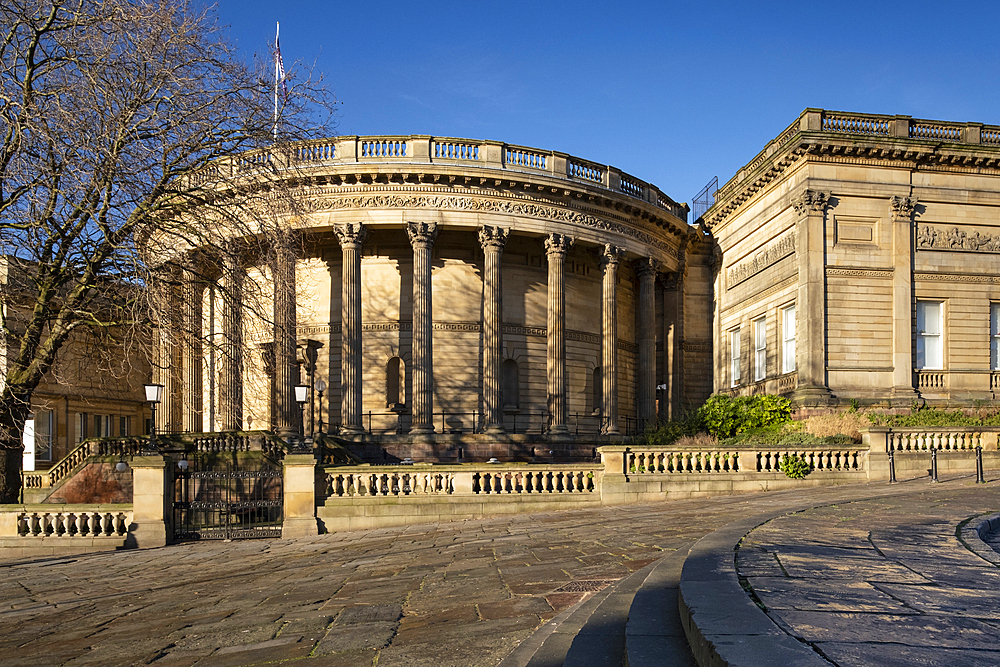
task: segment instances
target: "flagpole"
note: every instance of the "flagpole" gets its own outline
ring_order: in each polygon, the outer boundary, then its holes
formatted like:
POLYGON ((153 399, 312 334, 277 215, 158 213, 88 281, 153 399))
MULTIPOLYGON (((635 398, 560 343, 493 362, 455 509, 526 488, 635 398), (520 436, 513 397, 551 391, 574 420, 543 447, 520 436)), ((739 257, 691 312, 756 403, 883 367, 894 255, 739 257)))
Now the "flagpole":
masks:
POLYGON ((279 40, 280 22, 276 22, 275 57, 275 77, 274 100, 273 138, 275 142, 277 141, 278 107, 279 66, 280 52, 279 40))

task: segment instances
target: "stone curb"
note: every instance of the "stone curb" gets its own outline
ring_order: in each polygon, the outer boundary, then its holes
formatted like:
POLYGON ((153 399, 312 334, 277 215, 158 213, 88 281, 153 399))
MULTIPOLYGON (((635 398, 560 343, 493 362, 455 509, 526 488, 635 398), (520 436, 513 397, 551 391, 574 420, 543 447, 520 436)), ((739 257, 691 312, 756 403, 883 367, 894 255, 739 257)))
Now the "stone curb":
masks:
POLYGON ((960 539, 967 548, 985 560, 1000 567, 1000 554, 984 542, 984 538, 1000 528, 1000 514, 994 514, 979 521, 974 517, 964 523, 961 528, 960 539))
POLYGON ((682 572, 678 603, 681 620, 692 652, 700 667, 751 667, 759 665, 801 665, 805 667, 829 667, 829 663, 808 646, 791 637, 775 624, 752 600, 740 584, 735 567, 735 547, 752 529, 772 519, 796 511, 789 509, 729 524, 697 541, 689 553, 682 572))

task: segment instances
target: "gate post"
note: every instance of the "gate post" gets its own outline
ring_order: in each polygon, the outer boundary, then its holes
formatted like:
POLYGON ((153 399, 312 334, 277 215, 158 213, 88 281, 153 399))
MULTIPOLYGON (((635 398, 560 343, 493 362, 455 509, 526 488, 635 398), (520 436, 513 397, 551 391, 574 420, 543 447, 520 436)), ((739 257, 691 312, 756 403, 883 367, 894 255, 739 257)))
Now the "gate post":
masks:
POLYGON ((164 457, 160 455, 147 456, 135 456, 132 460, 131 465, 133 472, 133 522, 129 529, 128 546, 140 548, 164 547, 169 541, 167 514, 171 501, 171 481, 164 457))
POLYGON ((320 534, 316 517, 315 480, 315 470, 316 460, 313 454, 288 454, 283 459, 283 493, 284 515, 282 525, 282 538, 301 537, 320 534))

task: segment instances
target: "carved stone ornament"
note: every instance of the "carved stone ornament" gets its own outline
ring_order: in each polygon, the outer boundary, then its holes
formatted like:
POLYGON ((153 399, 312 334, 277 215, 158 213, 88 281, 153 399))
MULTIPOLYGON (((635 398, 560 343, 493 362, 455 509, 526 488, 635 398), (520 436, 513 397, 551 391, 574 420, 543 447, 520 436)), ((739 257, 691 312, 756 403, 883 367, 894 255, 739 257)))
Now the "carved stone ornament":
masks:
POLYGON ((479 229, 479 242, 485 252, 489 248, 491 248, 502 251, 506 243, 509 233, 504 228, 497 226, 484 226, 479 229))
POLYGON ((353 246, 357 248, 361 247, 367 235, 367 228, 363 225, 359 223, 347 223, 336 227, 335 232, 340 242, 343 247, 349 247, 353 246))
POLYGON ((954 250, 960 250, 982 252, 1000 252, 1000 235, 983 234, 978 231, 967 232, 954 227, 946 231, 937 229, 929 225, 918 226, 917 235, 917 247, 923 249, 954 250))
POLYGON ((807 189, 800 195, 794 198, 792 203, 797 213, 800 215, 811 213, 822 213, 828 204, 831 193, 807 189))
POLYGON ((917 201, 914 197, 893 196, 890 200, 890 204, 892 211, 892 216, 894 221, 911 221, 917 201))
POLYGON ((515 201, 467 196, 403 194, 359 194, 340 197, 314 197, 303 202, 303 206, 307 209, 304 213, 316 213, 335 210, 376 208, 435 209, 498 213, 580 225, 621 235, 665 252, 676 255, 678 247, 630 225, 603 219, 589 214, 527 201, 515 201))
POLYGON ((765 248, 753 256, 738 263, 729 270, 726 283, 731 287, 747 279, 795 252, 795 233, 788 233, 769 246, 765 248))
POLYGON ((575 242, 573 238, 562 234, 550 233, 544 242, 545 248, 547 255, 558 254, 566 254, 571 250, 575 242))
POLYGON ((616 267, 621 260, 624 254, 624 250, 611 244, 605 244, 601 253, 600 262, 603 267, 616 267))
POLYGON ((657 260, 650 258, 641 258, 635 261, 634 266, 637 276, 651 275, 655 276, 660 269, 661 263, 657 260))
POLYGON ((436 223, 410 222, 407 226, 407 233, 412 246, 424 245, 428 246, 433 245, 438 234, 438 227, 436 223))

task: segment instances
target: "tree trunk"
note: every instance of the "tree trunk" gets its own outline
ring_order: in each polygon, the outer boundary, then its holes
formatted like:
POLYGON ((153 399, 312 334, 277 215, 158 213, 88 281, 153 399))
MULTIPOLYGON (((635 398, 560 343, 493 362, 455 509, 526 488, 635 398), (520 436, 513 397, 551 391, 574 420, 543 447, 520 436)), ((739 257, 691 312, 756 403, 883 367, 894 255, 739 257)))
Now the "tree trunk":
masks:
POLYGON ((22 435, 28 412, 28 404, 7 393, 0 401, 0 504, 18 503, 21 498, 23 451, 22 435))

